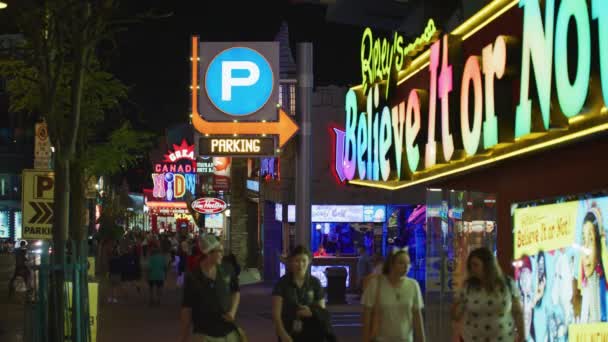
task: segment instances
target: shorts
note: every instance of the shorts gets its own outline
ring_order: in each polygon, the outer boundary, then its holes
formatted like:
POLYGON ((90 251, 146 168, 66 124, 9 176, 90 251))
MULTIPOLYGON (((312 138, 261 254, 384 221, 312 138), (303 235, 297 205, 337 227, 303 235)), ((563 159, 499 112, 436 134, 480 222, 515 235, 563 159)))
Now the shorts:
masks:
POLYGON ((148 282, 150 287, 152 288, 153 287, 163 288, 164 284, 164 281, 162 280, 149 280, 148 282))

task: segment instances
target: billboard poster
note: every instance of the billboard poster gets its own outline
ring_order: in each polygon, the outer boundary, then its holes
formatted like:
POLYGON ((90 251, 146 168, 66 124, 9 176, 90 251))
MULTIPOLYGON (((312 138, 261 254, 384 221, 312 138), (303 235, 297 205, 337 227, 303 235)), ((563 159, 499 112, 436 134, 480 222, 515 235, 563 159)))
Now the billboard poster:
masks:
POLYGON ((10 211, 0 211, 0 238, 9 238, 10 233, 9 224, 9 217, 11 213, 10 211))
POLYGON ((608 209, 608 197, 597 198, 518 208, 513 211, 514 237, 515 278, 521 297, 524 310, 526 341, 582 341, 605 340, 597 336, 608 336, 608 300, 606 270, 608 263, 608 247, 606 236, 608 209))

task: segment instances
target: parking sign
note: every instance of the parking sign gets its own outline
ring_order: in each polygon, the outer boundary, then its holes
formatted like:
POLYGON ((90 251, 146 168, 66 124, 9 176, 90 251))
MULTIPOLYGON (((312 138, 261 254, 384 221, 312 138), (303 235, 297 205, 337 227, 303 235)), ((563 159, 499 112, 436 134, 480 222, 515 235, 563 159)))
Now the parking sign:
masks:
POLYGON ((50 170, 35 169, 37 170, 23 170, 22 199, 22 203, 23 217, 22 215, 23 235, 23 239, 45 239, 50 240, 52 237, 52 228, 54 217, 54 212, 53 208, 54 200, 54 172, 50 170))
POLYGON ((279 53, 278 42, 220 42, 201 42, 200 47, 200 58, 199 79, 201 83, 198 109, 200 114, 205 121, 230 122, 235 120, 255 122, 270 121, 277 121, 278 117, 277 105, 278 101, 279 53))

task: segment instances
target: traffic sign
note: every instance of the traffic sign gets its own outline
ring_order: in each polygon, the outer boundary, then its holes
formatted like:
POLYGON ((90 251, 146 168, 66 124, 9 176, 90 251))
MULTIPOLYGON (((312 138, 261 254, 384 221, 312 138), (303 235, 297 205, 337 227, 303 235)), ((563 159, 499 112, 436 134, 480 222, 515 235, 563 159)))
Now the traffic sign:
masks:
POLYGON ((39 169, 47 169, 50 167, 51 159, 52 155, 51 144, 48 133, 48 128, 46 123, 42 122, 43 123, 35 123, 35 135, 34 168, 39 169))
POLYGON ((199 97, 198 110, 206 121, 231 121, 235 120, 244 121, 275 121, 277 117, 276 107, 279 100, 278 80, 279 70, 279 53, 278 42, 204 42, 200 45, 200 55, 194 60, 200 67, 196 75, 202 87, 192 88, 199 91, 199 97))
POLYGON ((270 100, 275 83, 272 68, 266 59, 254 49, 241 47, 234 47, 221 52, 210 62, 205 74, 205 90, 212 104, 221 111, 231 116, 239 117, 253 114, 259 110, 270 100))
POLYGON ((247 156, 251 157, 268 156, 273 156, 275 153, 275 139, 271 137, 204 137, 199 139, 199 154, 206 156, 247 156))
POLYGON ((23 231, 23 239, 52 239, 52 234, 54 196, 54 172, 51 170, 35 169, 37 170, 23 170, 22 201, 23 219, 22 217, 23 231))
POLYGON ((229 135, 233 136, 244 135, 254 136, 279 135, 278 144, 281 148, 299 129, 297 125, 284 111, 277 107, 278 101, 278 43, 200 43, 201 55, 199 60, 199 44, 198 37, 192 37, 192 124, 198 131, 206 136, 213 135, 229 135), (202 88, 199 82, 200 78, 204 78, 202 88))

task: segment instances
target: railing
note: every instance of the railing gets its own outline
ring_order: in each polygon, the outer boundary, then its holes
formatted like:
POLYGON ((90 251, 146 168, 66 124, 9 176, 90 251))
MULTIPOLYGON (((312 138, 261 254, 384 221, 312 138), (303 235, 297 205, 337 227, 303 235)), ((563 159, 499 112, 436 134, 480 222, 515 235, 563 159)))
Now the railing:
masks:
POLYGON ((39 264, 33 267, 33 288, 28 297, 25 313, 25 331, 24 342, 54 342, 56 334, 51 333, 61 330, 65 333, 63 341, 84 342, 96 342, 92 339, 91 328, 96 322, 91 321, 89 310, 89 297, 87 273, 87 241, 71 241, 68 245, 75 248, 71 248, 71 253, 66 254, 66 263, 60 264, 53 263, 53 254, 49 253, 49 244, 44 242, 41 248, 39 264), (64 274, 63 291, 63 301, 59 301, 53 297, 57 294, 53 289, 54 284, 58 282, 57 275, 64 274), (51 316, 64 315, 64 327, 51 327, 51 316), (50 304, 64 302, 63 307, 57 308, 50 304))

